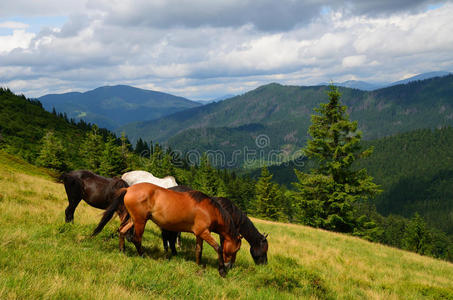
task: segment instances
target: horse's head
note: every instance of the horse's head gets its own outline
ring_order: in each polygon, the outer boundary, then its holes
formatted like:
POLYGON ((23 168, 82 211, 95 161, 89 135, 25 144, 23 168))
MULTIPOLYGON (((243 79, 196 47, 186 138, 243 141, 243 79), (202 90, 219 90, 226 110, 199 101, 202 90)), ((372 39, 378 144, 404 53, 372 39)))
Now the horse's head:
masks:
POLYGON ((251 245, 250 252, 252 257, 256 265, 264 264, 267 264, 267 259, 268 243, 267 238, 268 234, 264 234, 260 239, 260 241, 252 246, 251 245))
POLYGON ((223 257, 225 265, 227 268, 231 268, 235 262, 236 258, 236 255, 239 250, 241 246, 241 242, 242 236, 238 236, 238 237, 233 239, 229 238, 225 238, 225 239, 223 243, 223 257))

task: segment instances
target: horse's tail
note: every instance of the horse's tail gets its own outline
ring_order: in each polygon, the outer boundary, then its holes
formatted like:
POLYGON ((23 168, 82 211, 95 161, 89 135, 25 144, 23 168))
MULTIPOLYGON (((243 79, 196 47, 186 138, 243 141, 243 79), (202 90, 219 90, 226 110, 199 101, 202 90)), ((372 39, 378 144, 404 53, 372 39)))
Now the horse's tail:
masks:
POLYGON ((106 210, 100 222, 93 232, 92 235, 93 236, 97 235, 111 219, 116 211, 117 211, 119 206, 124 204, 124 197, 127 192, 127 188, 122 188, 118 190, 117 190, 111 204, 110 205, 106 210))

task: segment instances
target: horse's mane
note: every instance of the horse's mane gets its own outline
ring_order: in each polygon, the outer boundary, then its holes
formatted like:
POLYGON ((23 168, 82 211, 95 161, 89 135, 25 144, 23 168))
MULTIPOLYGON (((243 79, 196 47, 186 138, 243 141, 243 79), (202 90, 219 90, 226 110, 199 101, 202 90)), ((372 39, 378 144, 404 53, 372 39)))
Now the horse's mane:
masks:
POLYGON ((235 225, 235 223, 232 217, 229 212, 222 207, 216 200, 201 192, 200 191, 196 191, 189 187, 185 186, 176 186, 168 189, 173 191, 182 192, 187 192, 195 201, 200 202, 206 200, 208 200, 210 204, 216 208, 219 212, 227 228, 227 232, 235 239, 239 234, 238 229, 235 225))
POLYGON ((264 237, 257 229, 252 222, 245 213, 230 200, 228 198, 220 197, 213 197, 213 199, 219 203, 226 211, 228 211, 235 225, 239 230, 240 234, 243 235, 246 240, 251 244, 259 244, 264 237))

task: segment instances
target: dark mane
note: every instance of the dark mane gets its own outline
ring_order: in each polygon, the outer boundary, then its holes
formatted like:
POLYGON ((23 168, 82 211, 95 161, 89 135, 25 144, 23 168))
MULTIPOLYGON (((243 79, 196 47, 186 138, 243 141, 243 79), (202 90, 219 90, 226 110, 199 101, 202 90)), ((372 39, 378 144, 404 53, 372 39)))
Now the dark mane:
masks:
POLYGON ((239 229, 239 233, 252 245, 259 244, 264 237, 257 229, 245 213, 239 208, 230 200, 226 198, 222 197, 212 197, 217 202, 227 211, 228 211, 235 225, 239 229))
POLYGON ((181 192, 185 192, 189 194, 195 201, 200 202, 205 201, 203 200, 208 200, 211 205, 217 208, 223 220, 226 225, 228 233, 235 239, 239 234, 238 229, 232 217, 227 210, 226 210, 214 199, 203 193, 199 191, 196 191, 189 187, 185 186, 175 186, 168 189, 174 191, 181 192))

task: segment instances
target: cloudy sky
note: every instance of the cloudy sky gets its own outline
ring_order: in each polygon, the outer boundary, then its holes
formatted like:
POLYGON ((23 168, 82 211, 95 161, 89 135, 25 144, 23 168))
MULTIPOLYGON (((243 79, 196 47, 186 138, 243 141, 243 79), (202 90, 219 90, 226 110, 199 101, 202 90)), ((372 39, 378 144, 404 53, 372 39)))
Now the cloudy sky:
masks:
POLYGON ((71 91, 84 91, 103 85, 124 84, 171 93, 193 99, 211 99, 227 94, 239 94, 270 82, 297 85, 308 85, 327 81, 362 80, 372 82, 391 82, 424 72, 440 70, 453 71, 453 1, 393 0, 353 0, 344 2, 333 0, 119 0, 38 0, 0 0, 0 84, 29 97, 36 97, 49 93, 59 93, 71 91))

